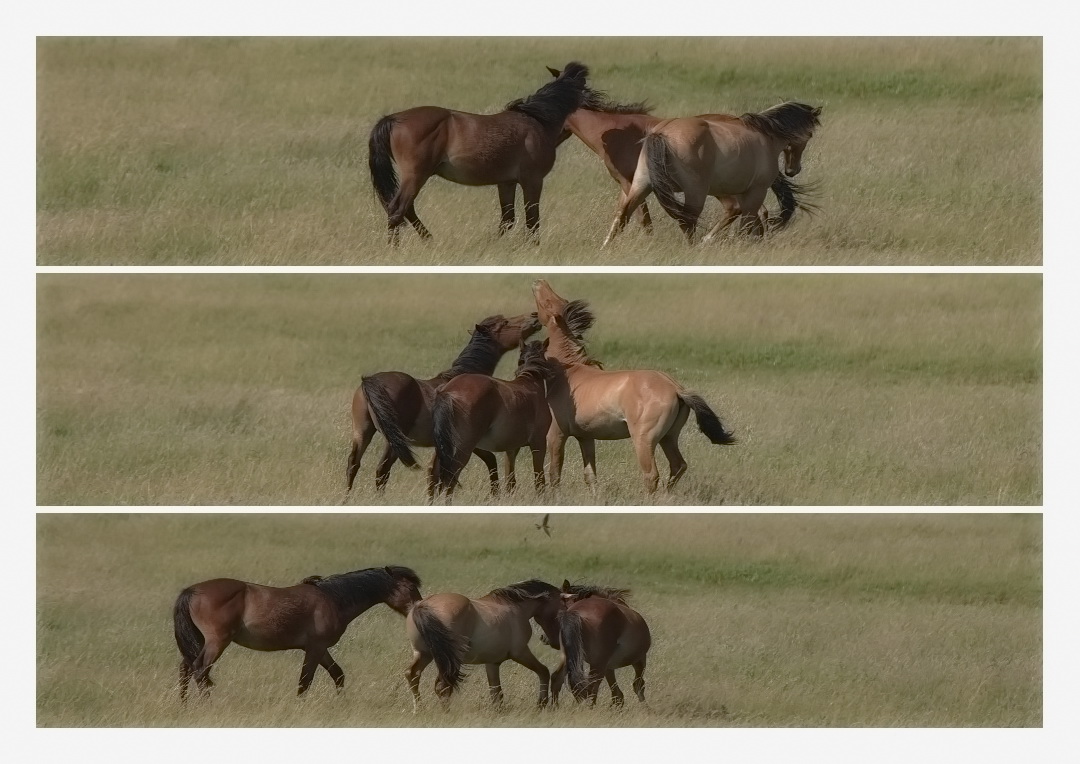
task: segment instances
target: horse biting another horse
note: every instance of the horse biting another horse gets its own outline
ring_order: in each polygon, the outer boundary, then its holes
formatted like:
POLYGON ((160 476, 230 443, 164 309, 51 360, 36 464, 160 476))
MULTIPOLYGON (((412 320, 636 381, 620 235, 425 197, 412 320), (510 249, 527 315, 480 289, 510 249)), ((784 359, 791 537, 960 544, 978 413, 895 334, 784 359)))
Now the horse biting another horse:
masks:
POLYGON ((208 580, 185 588, 175 602, 173 615, 175 639, 181 654, 179 687, 181 700, 186 700, 189 682, 193 677, 201 692, 208 693, 213 684, 209 674, 213 665, 230 643, 261 651, 300 649, 305 652, 297 694, 303 694, 312 682, 317 666, 322 665, 333 679, 338 690, 344 688, 344 673, 327 651, 339 641, 349 623, 374 605, 383 603, 404 616, 420 598, 420 579, 413 570, 398 565, 354 571, 326 577, 312 576, 292 587, 273 587, 224 578, 208 580))
POLYGON ((716 445, 730 445, 736 442, 732 433, 726 430, 715 413, 700 396, 690 392, 666 373, 648 370, 606 371, 589 357, 579 334, 575 334, 566 321, 567 301, 555 293, 546 280, 536 280, 532 286, 539 318, 548 330, 547 357, 558 362, 557 372, 548 385, 548 400, 553 419, 548 438, 549 478, 553 485, 558 483, 561 475, 566 439, 571 436, 578 439, 583 457, 586 483, 591 487, 595 484, 595 440, 631 439, 643 475, 646 490, 651 493, 657 489, 659 474, 655 460, 655 449, 658 443, 670 463, 669 489, 675 486, 687 468, 687 463, 679 449, 678 438, 691 410, 695 413, 699 429, 716 445))
MULTIPOLYGON (((398 459, 410 467, 418 466, 409 446, 434 447, 432 411, 436 388, 461 374, 491 375, 504 354, 519 347, 521 341, 538 332, 541 327, 535 313, 506 318, 501 315, 489 316, 476 325, 466 346, 448 369, 430 379, 417 379, 405 373, 395 371, 381 372, 362 378, 361 386, 354 392, 351 408, 352 428, 352 442, 347 465, 347 493, 351 490, 363 456, 376 431, 382 432, 388 440, 376 470, 376 489, 384 488, 391 468, 398 459)), ((493 483, 497 489, 497 468, 495 458, 491 453, 477 453, 491 472, 493 483)))
POLYGON ((459 686, 464 677, 462 666, 468 664, 485 664, 491 702, 502 702, 503 696, 499 671, 502 662, 512 660, 536 673, 539 683, 537 705, 546 706, 549 695, 550 672, 527 647, 532 631, 529 621, 533 620, 542 628, 548 644, 559 647, 558 615, 565 607, 559 588, 542 581, 533 579, 494 590, 477 600, 455 593, 432 595, 415 604, 406 618, 406 632, 413 649, 413 660, 405 674, 414 698, 414 710, 420 705, 419 681, 425 666, 434 661, 438 674, 435 684, 435 694, 446 701, 459 686))
MULTIPOLYGON (((433 412, 436 456, 431 465, 429 484, 429 500, 433 500, 436 493, 445 492, 450 503, 460 474, 474 450, 505 453, 506 489, 512 492, 516 486, 515 462, 518 451, 525 446, 531 450, 535 490, 542 491, 544 484, 544 463, 546 439, 552 416, 546 400, 546 383, 555 373, 551 362, 546 359, 544 346, 540 342, 522 343, 518 367, 513 380, 506 381, 483 375, 467 374, 456 376, 437 390, 432 408, 433 412)), ((491 486, 497 494, 497 474, 491 486)))
POLYGON ((479 115, 432 106, 417 107, 380 118, 369 136, 369 167, 374 189, 388 215, 388 237, 391 244, 397 243, 400 226, 407 220, 424 240, 431 236, 415 212, 414 202, 422 187, 433 174, 456 183, 474 186, 497 185, 501 210, 500 235, 513 228, 516 186, 521 185, 528 236, 539 241, 539 203, 544 179, 554 165, 557 143, 567 116, 581 105, 589 69, 580 63, 571 62, 555 80, 544 85, 532 95, 508 103, 504 111, 491 115, 479 115))
MULTIPOLYGON (((642 149, 642 144, 649 130, 666 120, 651 114, 652 108, 646 102, 618 103, 611 100, 603 93, 587 87, 582 106, 568 116, 560 143, 573 134, 602 159, 610 175, 620 186, 620 205, 629 194, 642 149)), ((782 174, 777 173, 770 187, 776 196, 780 206, 778 216, 768 219, 770 230, 779 230, 786 227, 799 207, 810 212, 815 207, 805 199, 807 189, 792 182, 782 174)), ((640 203, 641 222, 645 232, 651 232, 652 220, 645 200, 640 203)), ((704 120, 727 121, 732 115, 708 114, 697 117, 704 120)), ((548 71, 556 78, 561 74, 558 70, 548 67, 548 71)), ((725 206, 736 204, 734 199, 726 199, 725 206)))
POLYGON ((567 680, 574 699, 596 702, 601 679, 606 679, 612 694, 612 705, 623 705, 624 696, 617 683, 615 669, 631 665, 634 669, 633 691, 641 702, 645 702, 643 673, 646 666, 646 655, 651 645, 651 636, 646 620, 626 603, 630 590, 584 585, 573 585, 564 580, 562 590, 568 609, 559 615, 560 627, 561 661, 552 674, 551 687, 552 702, 557 703, 560 690, 567 680))
MULTIPOLYGON (((795 102, 785 102, 758 114, 745 114, 740 117, 716 114, 665 120, 648 129, 629 190, 624 193, 604 245, 608 245, 623 228, 636 207, 653 191, 664 210, 678 221, 688 240, 692 239, 707 196, 714 196, 725 206, 725 215, 703 238, 703 243, 710 241, 736 219, 740 220, 739 231, 762 235, 764 228, 758 213, 767 191, 776 182, 778 157, 783 156, 784 176, 793 178, 801 171, 801 157, 820 120, 821 108, 795 102), (685 197, 680 201, 675 194, 681 191, 685 197)), ((788 191, 797 202, 806 191, 805 187, 788 184, 788 191)))

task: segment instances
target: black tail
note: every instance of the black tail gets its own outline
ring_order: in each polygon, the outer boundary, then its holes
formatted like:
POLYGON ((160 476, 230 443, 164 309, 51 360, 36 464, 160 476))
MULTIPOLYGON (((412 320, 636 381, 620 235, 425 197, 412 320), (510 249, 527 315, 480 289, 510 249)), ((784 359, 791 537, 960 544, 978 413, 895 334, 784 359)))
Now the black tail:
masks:
POLYGON ((699 429, 715 445, 730 445, 738 443, 733 434, 725 429, 718 417, 701 396, 691 393, 683 392, 679 394, 679 398, 691 408, 695 413, 699 429))
POLYGON ((813 214, 819 210, 819 206, 808 199, 817 193, 817 186, 813 184, 796 184, 780 172, 772 183, 771 188, 779 203, 779 216, 768 218, 768 225, 770 230, 780 230, 786 227, 795 214, 797 209, 801 209, 809 214, 813 214))
POLYGON ((202 651, 205 641, 201 632, 194 623, 190 615, 190 601, 194 594, 194 589, 190 587, 183 590, 178 597, 174 605, 174 631, 176 642, 186 666, 191 666, 202 651))
POLYGON ((436 477, 437 485, 444 490, 448 489, 456 483, 455 473, 459 473, 455 461, 459 443, 459 439, 454 420, 455 402, 452 396, 436 392, 432 413, 433 419, 435 448, 439 467, 439 473, 436 477))
POLYGON ((559 615, 561 649, 564 656, 567 672, 567 682, 574 697, 580 699, 584 697, 588 682, 588 676, 585 666, 585 661, 581 631, 582 627, 582 621, 580 615, 573 611, 567 610, 559 615))
POLYGON ((407 438, 397 420, 397 410, 377 375, 361 378, 361 387, 373 418, 378 428, 386 438, 397 458, 408 467, 415 468, 419 466, 409 446, 407 438))
POLYGON ((458 688, 465 675, 462 669, 463 659, 466 649, 466 641, 464 637, 449 630, 437 617, 424 602, 415 605, 410 612, 416 629, 432 656, 441 680, 453 691, 458 688))
POLYGON ((395 115, 389 115, 381 118, 374 126, 369 137, 369 154, 368 158, 369 168, 374 189, 384 208, 388 209, 390 203, 396 194, 399 184, 390 143, 391 133, 396 120, 395 115))
POLYGON ((648 133, 644 140, 644 146, 650 182, 657 199, 665 211, 673 218, 686 225, 693 226, 696 222, 689 213, 683 203, 674 195, 681 190, 675 180, 670 167, 670 153, 666 139, 660 133, 648 133))

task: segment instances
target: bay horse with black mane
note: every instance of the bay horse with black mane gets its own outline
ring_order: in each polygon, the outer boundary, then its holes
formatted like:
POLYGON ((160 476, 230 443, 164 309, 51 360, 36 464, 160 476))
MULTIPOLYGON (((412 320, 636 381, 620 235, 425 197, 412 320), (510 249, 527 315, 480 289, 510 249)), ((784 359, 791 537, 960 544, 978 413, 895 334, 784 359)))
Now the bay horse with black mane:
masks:
POLYGON ((438 673, 434 690, 440 699, 448 700, 464 678, 463 665, 485 664, 491 702, 503 701, 499 666, 507 660, 512 660, 536 673, 538 680, 538 706, 546 706, 549 696, 550 671, 529 649, 528 643, 532 635, 530 618, 542 628, 547 643, 557 648, 559 644, 558 616, 565 608, 560 589, 536 578, 494 590, 476 600, 456 593, 433 594, 413 606, 406 618, 406 632, 413 649, 413 660, 405 674, 413 695, 415 712, 420 702, 419 684, 422 671, 434 660, 438 673))
POLYGON ((657 489, 659 476, 654 450, 659 443, 671 466, 667 489, 673 488, 688 467, 677 440, 692 410, 699 428, 714 445, 732 445, 736 441, 704 399, 688 390, 666 373, 650 370, 608 371, 588 355, 580 335, 575 334, 566 320, 565 311, 568 302, 553 291, 546 280, 534 281, 533 290, 540 320, 548 330, 547 357, 558 362, 556 374, 548 385, 548 400, 553 419, 548 439, 550 483, 557 485, 561 475, 566 439, 570 437, 578 438, 585 469, 585 481, 591 488, 595 483, 595 441, 631 438, 646 489, 650 494, 657 489))
MULTIPOLYGON (((797 102, 785 102, 758 113, 748 113, 741 116, 714 114, 665 120, 648 128, 630 187, 624 194, 604 245, 609 244, 625 225, 633 211, 653 191, 666 212, 678 221, 688 241, 692 241, 707 196, 717 197, 725 207, 725 216, 703 237, 702 244, 710 241, 736 220, 740 220, 739 231, 760 236, 765 230, 758 214, 767 192, 776 179, 778 158, 783 157, 783 174, 790 179, 800 173, 802 155, 820 122, 821 108, 797 102)), ((802 194, 806 187, 797 187, 802 194)))
POLYGON ((552 417, 546 399, 546 384, 555 374, 553 365, 545 356, 545 347, 539 342, 522 343, 518 366, 513 379, 508 381, 477 374, 459 375, 439 388, 435 396, 433 410, 436 456, 432 463, 429 484, 429 499, 434 499, 435 494, 445 492, 450 503, 460 474, 474 450, 505 453, 507 491, 513 491, 516 485, 515 462, 518 451, 527 446, 531 452, 535 487, 538 492, 544 488, 544 464, 546 440, 552 417))
POLYGON ((327 577, 311 576, 294 586, 272 587, 226 578, 208 580, 184 588, 175 602, 173 615, 175 639, 181 654, 179 687, 181 700, 186 700, 189 682, 193 677, 201 692, 208 693, 211 686, 210 669, 230 643, 260 651, 299 649, 305 651, 297 695, 308 690, 318 666, 325 668, 340 691, 344 686, 344 673, 327 650, 338 642, 349 623, 374 605, 382 603, 405 616, 413 603, 421 599, 419 578, 413 570, 399 565, 353 571, 327 577))
POLYGON ((628 605, 629 590, 588 585, 573 585, 564 579, 562 587, 563 597, 567 605, 566 611, 559 615, 561 661, 552 674, 551 687, 552 702, 556 704, 563 684, 567 681, 574 699, 596 703, 601 680, 606 679, 612 695, 612 705, 621 706, 624 702, 624 696, 616 681, 615 669, 632 666, 635 673, 632 688, 639 701, 645 702, 643 673, 646 667, 646 658, 652 642, 649 628, 642 615, 628 605))
MULTIPOLYGON (((461 374, 493 374, 502 355, 519 347, 520 343, 541 329, 536 313, 507 317, 500 315, 489 316, 474 326, 468 343, 448 369, 429 379, 419 379, 400 371, 379 372, 362 378, 361 385, 354 393, 351 406, 352 440, 346 471, 347 484, 346 498, 353 485, 362 458, 376 431, 382 432, 388 441, 376 469, 376 489, 384 489, 393 465, 398 459, 410 467, 418 467, 410 446, 433 447, 434 443, 432 408, 436 388, 461 374)), ((494 455, 486 452, 478 454, 488 468, 494 486, 497 490, 497 468, 494 455)))
POLYGON ((385 116, 374 125, 369 138, 369 168, 374 189, 388 216, 388 237, 391 244, 397 243, 400 226, 407 220, 424 240, 432 236, 416 214, 414 202, 425 182, 434 174, 456 183, 473 186, 497 185, 501 210, 500 235, 513 228, 516 186, 522 189, 527 232, 534 241, 539 241, 539 204, 544 179, 554 165, 557 143, 567 116, 581 104, 589 69, 578 62, 567 64, 560 76, 527 97, 509 102, 504 111, 491 115, 480 115, 433 106, 421 106, 385 116))
MULTIPOLYGON (((643 141, 650 130, 666 120, 652 115, 652 107, 645 102, 621 103, 609 99, 605 93, 586 87, 584 100, 579 108, 568 116, 560 142, 573 135, 601 158, 610 176, 620 185, 620 205, 629 193, 641 153, 643 141)), ((812 213, 817 207, 807 199, 810 189, 793 182, 783 174, 778 172, 770 187, 779 202, 779 215, 767 219, 769 230, 776 231, 786 227, 799 208, 812 213)), ((640 203, 641 224, 647 233, 652 231, 652 220, 646 201, 640 203)), ((732 115, 716 114, 699 115, 698 119, 724 121, 732 115)), ((724 199, 725 210, 735 203, 734 199, 724 199)), ((548 71, 556 78, 561 72, 548 66, 548 71)))

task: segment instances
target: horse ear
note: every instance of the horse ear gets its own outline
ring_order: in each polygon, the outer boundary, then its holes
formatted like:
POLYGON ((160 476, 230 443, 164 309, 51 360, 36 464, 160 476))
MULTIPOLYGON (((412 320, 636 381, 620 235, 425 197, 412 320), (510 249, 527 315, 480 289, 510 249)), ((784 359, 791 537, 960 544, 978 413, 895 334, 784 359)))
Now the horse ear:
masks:
POLYGON ((384 566, 384 571, 388 574, 392 576, 393 575, 393 571, 392 571, 390 566, 384 566))
POLYGON ((560 70, 550 67, 546 67, 549 72, 554 78, 558 78, 561 74, 560 70))
POLYGON ((571 591, 571 587, 570 582, 565 578, 562 584, 562 591, 567 593, 571 591))
POLYGON ((823 107, 815 107, 813 110, 813 116, 818 117, 821 115, 823 107))

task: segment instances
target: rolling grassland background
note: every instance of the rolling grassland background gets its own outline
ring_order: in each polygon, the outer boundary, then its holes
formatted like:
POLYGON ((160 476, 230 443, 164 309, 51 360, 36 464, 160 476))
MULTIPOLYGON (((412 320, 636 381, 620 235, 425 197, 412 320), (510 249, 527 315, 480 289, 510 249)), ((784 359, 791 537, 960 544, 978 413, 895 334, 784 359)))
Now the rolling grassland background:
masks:
MULTIPOLYGON (((37 522, 37 725, 42 726, 587 726, 620 727, 681 726, 947 726, 1006 727, 1042 725, 1042 516, 1038 514, 769 514, 555 514, 551 539, 536 530, 529 514, 399 514, 394 515, 302 514, 39 514, 37 522), (433 667, 422 678, 424 708, 415 716, 403 674, 411 658, 402 617, 380 605, 355 620, 333 653, 346 674, 346 692, 338 697, 321 668, 307 697, 295 698, 300 652, 258 653, 231 645, 214 669, 214 699, 181 707, 175 685, 178 657, 172 633, 172 603, 182 587, 218 575, 286 586, 314 573, 327 574, 390 563, 411 565, 421 575, 424 595, 450 590, 480 596, 491 589, 533 576, 558 583, 564 578, 633 588, 631 603, 647 618, 654 638, 646 672, 647 709, 628 693, 632 670, 618 672, 629 702, 623 711, 609 709, 606 685, 596 709, 565 702, 554 710, 534 711, 535 675, 513 663, 503 664, 504 710, 489 708, 483 669, 475 666, 448 710, 440 710, 432 693, 433 667)), ((534 638, 530 646, 543 663, 554 668, 558 655, 534 638)))
MULTIPOLYGON (((153 39, 41 38, 38 44, 38 264, 242 265, 405 264, 465 265, 912 264, 1041 264, 1042 170, 1042 43, 1038 38, 718 38, 334 38, 153 39), (574 137, 563 145, 542 197, 542 244, 526 244, 520 231, 498 240, 495 188, 466 188, 435 178, 423 189, 416 208, 436 238, 424 244, 410 230, 397 250, 385 245, 385 216, 371 190, 366 161, 368 131, 382 114, 428 104, 487 114, 545 84, 548 67, 578 59, 592 67, 591 84, 621 101, 649 100, 659 116, 759 111, 787 98, 824 106, 823 125, 808 148, 800 181, 819 183, 822 212, 763 242, 725 241, 709 247, 685 247, 674 223, 655 206, 656 234, 648 238, 633 226, 610 250, 599 251, 619 193, 598 159, 574 137)), ((704 222, 717 213, 711 201, 704 222)))
MULTIPOLYGON (((737 447, 713 447, 690 421, 680 438, 690 469, 674 492, 646 496, 629 440, 597 443, 598 492, 584 488, 576 441, 569 444, 562 487, 537 498, 529 485, 496 504, 891 505, 1036 505, 1042 502, 1042 280, 1040 275, 549 275, 560 295, 590 300, 598 319, 588 338, 590 352, 610 369, 659 368, 703 395, 742 442, 737 447)), ((351 396, 362 374, 395 369, 429 377, 449 366, 476 321, 491 313, 515 314, 532 310, 531 275, 42 274, 38 276, 37 502, 44 505, 328 505, 343 501, 351 396)), ((372 475, 384 442, 378 434, 362 463, 349 503, 414 506, 426 503, 425 475, 396 466, 385 494, 375 494, 372 475)), ((458 504, 487 504, 486 475, 475 459, 464 471, 458 504)), ((496 374, 511 377, 515 358, 508 356, 496 374)), ((418 459, 426 465, 432 452, 421 448, 418 459)), ((658 448, 662 476, 668 468, 658 448)))

